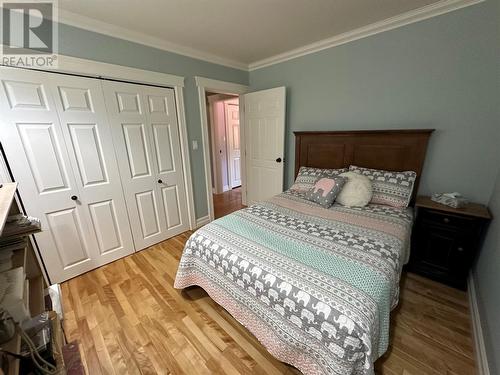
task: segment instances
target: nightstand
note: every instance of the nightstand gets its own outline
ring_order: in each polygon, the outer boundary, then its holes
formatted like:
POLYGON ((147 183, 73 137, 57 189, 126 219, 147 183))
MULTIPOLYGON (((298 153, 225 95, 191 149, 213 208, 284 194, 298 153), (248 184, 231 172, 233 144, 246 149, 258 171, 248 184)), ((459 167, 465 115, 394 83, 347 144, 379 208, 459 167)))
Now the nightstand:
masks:
POLYGON ((475 258, 479 252, 486 229, 491 217, 487 207, 483 205, 472 203, 461 209, 455 209, 432 201, 429 197, 419 196, 416 201, 416 218, 412 236, 412 244, 410 260, 408 270, 465 291, 467 284, 467 279, 469 271, 475 258))

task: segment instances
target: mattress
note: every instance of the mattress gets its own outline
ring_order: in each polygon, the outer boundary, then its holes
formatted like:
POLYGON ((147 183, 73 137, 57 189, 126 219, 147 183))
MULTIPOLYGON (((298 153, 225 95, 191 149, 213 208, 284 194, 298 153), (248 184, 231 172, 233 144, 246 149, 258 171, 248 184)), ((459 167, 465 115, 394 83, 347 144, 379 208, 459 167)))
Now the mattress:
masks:
POLYGON ((205 289, 210 296, 256 336, 272 355, 284 362, 291 364, 306 374, 374 374, 373 362, 388 349, 389 337, 390 311, 397 305, 401 270, 409 255, 410 234, 413 217, 412 210, 373 205, 362 208, 349 208, 337 205, 327 209, 304 199, 301 192, 287 191, 269 200, 236 212, 210 223, 193 233, 186 243, 176 276, 175 287, 180 288, 197 285, 205 289))

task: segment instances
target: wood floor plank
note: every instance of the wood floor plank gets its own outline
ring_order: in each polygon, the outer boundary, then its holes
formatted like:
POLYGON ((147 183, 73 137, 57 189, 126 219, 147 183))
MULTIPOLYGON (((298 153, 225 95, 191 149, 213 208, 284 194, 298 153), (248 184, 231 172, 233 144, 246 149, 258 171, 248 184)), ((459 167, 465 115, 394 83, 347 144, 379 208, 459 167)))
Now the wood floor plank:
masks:
MULTIPOLYGON (((65 314, 64 327, 68 341, 78 340, 83 363, 89 374, 229 374, 280 374, 295 375, 301 372, 273 358, 251 333, 234 319, 227 311, 217 304, 199 286, 180 291, 172 287, 184 244, 192 233, 187 232, 149 248, 63 283, 61 287, 65 314)), ((442 374, 475 375, 473 348, 467 294, 413 274, 403 273, 400 302, 392 316, 390 349, 375 365, 377 375, 438 375, 442 374)), ((222 211, 231 210, 228 204, 222 211)))

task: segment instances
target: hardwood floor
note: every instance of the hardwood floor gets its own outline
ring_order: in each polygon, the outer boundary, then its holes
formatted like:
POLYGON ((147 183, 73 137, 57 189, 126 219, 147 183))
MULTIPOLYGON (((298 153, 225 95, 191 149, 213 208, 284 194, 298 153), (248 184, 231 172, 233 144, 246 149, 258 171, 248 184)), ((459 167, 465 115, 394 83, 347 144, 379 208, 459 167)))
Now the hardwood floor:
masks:
POLYGON ((241 187, 239 187, 220 194, 213 194, 214 208, 214 215, 216 219, 226 215, 230 213, 245 207, 242 204, 242 198, 241 187))
MULTIPOLYGON (((65 332, 69 341, 78 340, 81 345, 82 359, 90 375, 110 374, 299 374, 297 370, 274 359, 250 333, 217 304, 198 286, 182 292, 173 288, 173 281, 184 244, 190 233, 183 234, 61 284, 65 314, 65 332)), ((444 374, 469 375, 475 374, 467 298, 465 293, 412 274, 405 274, 403 278, 400 305, 392 314, 391 337, 391 349, 376 364, 377 374, 432 375, 444 374)))

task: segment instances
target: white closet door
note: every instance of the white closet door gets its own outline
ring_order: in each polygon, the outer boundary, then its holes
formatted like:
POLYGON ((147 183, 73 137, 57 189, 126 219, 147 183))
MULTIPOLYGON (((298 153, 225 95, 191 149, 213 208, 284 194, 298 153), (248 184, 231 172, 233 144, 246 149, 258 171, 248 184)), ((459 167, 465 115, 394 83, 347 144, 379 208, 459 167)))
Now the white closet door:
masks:
POLYGON ((117 178, 115 157, 102 151, 113 146, 106 143, 106 122, 95 114, 96 109, 102 110, 98 103, 104 101, 100 90, 82 83, 86 80, 47 73, 1 67, 0 72, 1 87, 0 92, 1 127, 0 138, 19 188, 27 213, 41 219, 43 232, 36 235, 44 262, 52 282, 60 282, 85 272, 133 251, 128 222, 123 214, 124 202, 117 178), (110 185, 106 194, 87 188, 91 185, 110 185), (66 114, 61 116, 69 121, 61 125, 56 108, 66 106, 66 114), (71 116, 72 111, 80 111, 80 116, 71 116), (98 234, 95 230, 96 226, 103 225, 98 234), (73 169, 79 170, 80 176, 75 175, 73 169))
POLYGON ((85 211, 89 216, 89 221, 98 249, 98 264, 104 264, 135 252, 124 198, 109 124, 100 81, 96 79, 57 75, 51 75, 52 90, 73 169, 81 197, 76 201, 85 207, 85 211))
POLYGON ((131 84, 106 81, 102 83, 113 134, 127 206, 131 223, 136 249, 144 248, 187 230, 187 209, 178 130, 173 90, 131 84))
POLYGON ((151 124, 152 140, 152 149, 154 153, 156 173, 159 183, 158 187, 166 217, 166 225, 165 232, 167 239, 188 230, 187 198, 184 181, 178 122, 175 104, 174 89, 169 89, 143 86, 144 97, 147 101, 146 114, 149 118, 147 124, 151 124))

